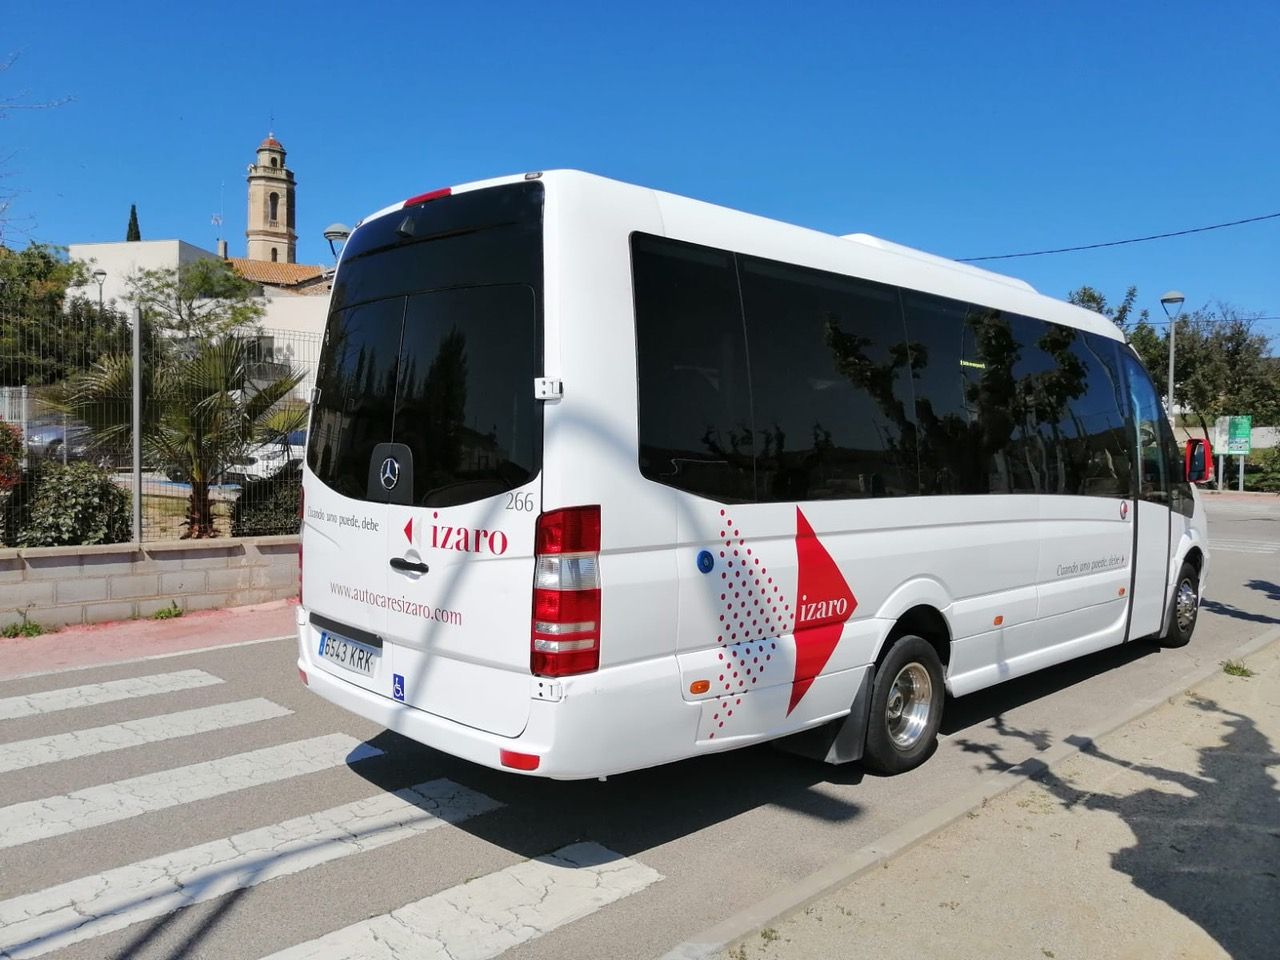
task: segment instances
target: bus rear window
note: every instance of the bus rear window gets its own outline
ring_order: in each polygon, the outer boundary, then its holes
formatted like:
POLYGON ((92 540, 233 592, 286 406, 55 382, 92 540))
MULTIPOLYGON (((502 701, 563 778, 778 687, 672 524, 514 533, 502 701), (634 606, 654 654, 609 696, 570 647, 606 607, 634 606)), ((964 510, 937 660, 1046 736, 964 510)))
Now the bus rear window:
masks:
POLYGON ((526 484, 540 469, 541 410, 532 393, 532 381, 541 372, 541 230, 542 184, 527 183, 466 193, 387 215, 357 230, 336 277, 332 306, 319 365, 307 455, 308 466, 325 485, 348 497, 385 501, 388 493, 370 482, 372 457, 379 444, 396 443, 412 482, 411 503, 441 507, 492 496, 526 484))

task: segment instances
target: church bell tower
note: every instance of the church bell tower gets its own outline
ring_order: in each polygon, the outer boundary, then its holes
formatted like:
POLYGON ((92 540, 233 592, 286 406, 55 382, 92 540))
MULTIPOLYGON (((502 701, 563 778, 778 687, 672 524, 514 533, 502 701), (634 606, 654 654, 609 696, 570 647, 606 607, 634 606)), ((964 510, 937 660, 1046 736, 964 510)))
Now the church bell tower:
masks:
POLYGON ((248 201, 247 258, 255 260, 290 263, 296 263, 295 200, 296 185, 293 173, 285 165, 286 151, 270 132, 257 149, 257 161, 248 167, 248 201))

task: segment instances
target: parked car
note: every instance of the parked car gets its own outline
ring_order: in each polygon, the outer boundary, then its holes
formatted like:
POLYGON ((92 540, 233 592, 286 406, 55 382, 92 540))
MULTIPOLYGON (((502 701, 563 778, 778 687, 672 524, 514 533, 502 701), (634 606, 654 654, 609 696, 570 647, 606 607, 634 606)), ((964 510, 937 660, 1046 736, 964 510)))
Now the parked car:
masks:
POLYGON ((32 420, 28 425, 26 433, 27 455, 33 460, 72 461, 89 461, 104 467, 126 466, 129 461, 128 451, 105 447, 94 442, 93 431, 83 422, 68 418, 32 420))
MULTIPOLYGON (((297 430, 290 433, 283 438, 262 442, 249 447, 242 455, 233 459, 218 478, 218 482, 242 484, 248 481, 274 478, 287 468, 300 466, 305 456, 305 430, 297 430)), ((166 469, 166 474, 172 482, 185 482, 189 479, 185 469, 174 466, 166 469)))

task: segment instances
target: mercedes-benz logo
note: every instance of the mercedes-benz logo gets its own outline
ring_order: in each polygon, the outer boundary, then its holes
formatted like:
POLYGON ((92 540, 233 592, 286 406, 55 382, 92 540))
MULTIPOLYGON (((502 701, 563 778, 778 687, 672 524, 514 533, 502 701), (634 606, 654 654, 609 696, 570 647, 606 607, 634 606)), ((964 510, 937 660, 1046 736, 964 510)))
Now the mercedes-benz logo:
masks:
POLYGON ((397 460, 393 457, 387 457, 381 464, 379 475, 381 484, 385 490, 390 491, 397 485, 400 473, 400 466, 397 460))

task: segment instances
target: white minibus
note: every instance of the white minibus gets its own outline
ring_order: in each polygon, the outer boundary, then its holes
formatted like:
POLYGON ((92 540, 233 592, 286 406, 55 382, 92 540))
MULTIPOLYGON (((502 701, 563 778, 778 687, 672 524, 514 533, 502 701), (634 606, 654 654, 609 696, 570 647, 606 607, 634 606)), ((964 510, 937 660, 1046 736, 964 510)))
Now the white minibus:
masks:
POLYGON ((1205 515, 1194 483, 1204 479, 1212 454, 1199 442, 1179 450, 1150 379, 1116 327, 1104 317, 1039 294, 1023 282, 861 235, 838 237, 579 172, 555 171, 478 182, 419 195, 362 220, 341 252, 313 398, 304 477, 298 669, 313 691, 350 711, 446 753, 499 769, 561 779, 599 777, 780 738, 797 751, 890 774, 916 767, 934 749, 946 692, 958 697, 1096 650, 1146 637, 1174 647, 1190 640, 1209 567, 1205 515))

